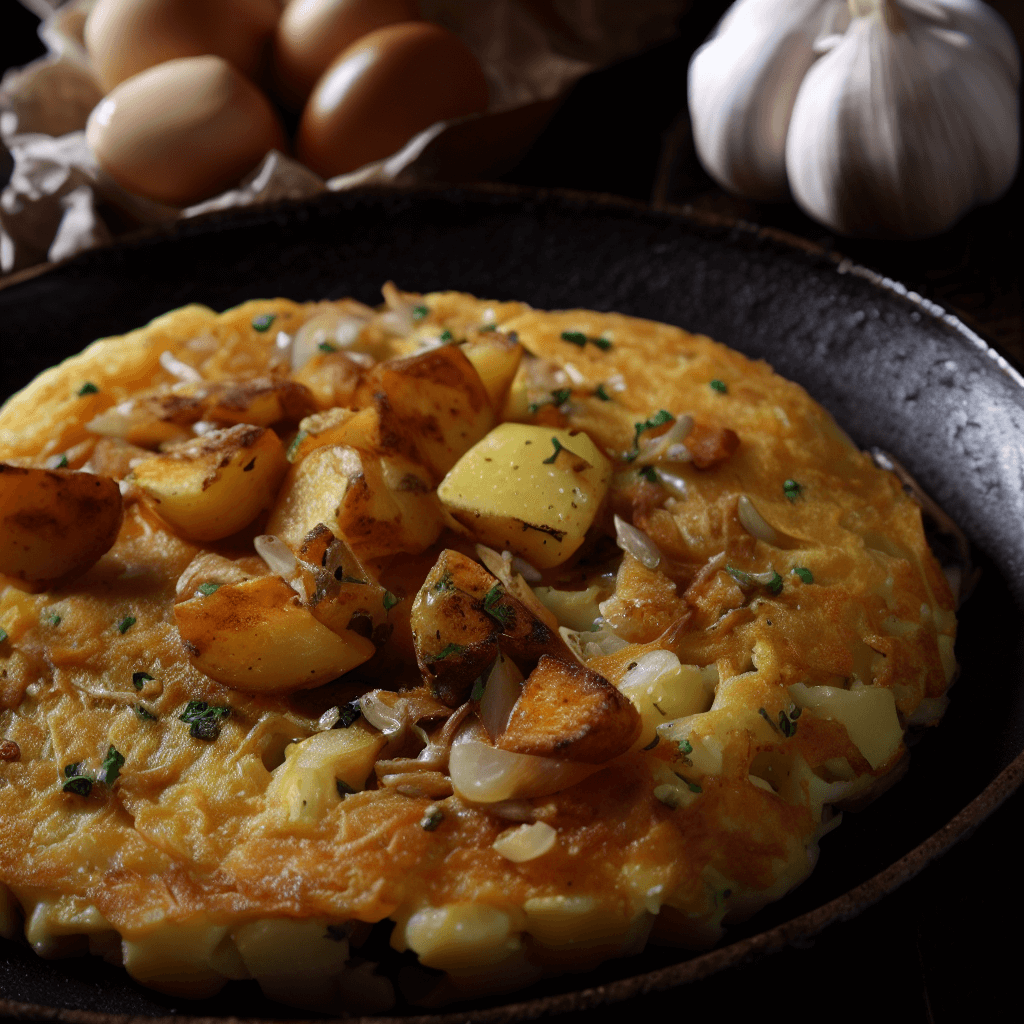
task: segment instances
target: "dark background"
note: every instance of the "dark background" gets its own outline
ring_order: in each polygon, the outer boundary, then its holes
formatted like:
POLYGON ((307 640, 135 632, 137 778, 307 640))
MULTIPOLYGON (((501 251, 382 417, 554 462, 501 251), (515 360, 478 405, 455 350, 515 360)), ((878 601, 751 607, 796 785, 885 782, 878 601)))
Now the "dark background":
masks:
MULTIPOLYGON (((591 1012, 578 1020, 614 1019, 669 1012, 691 1021, 716 1015, 730 1021, 751 1012, 852 1021, 950 1022, 967 1019, 1018 1021, 1024 1017, 1017 992, 1023 946, 1018 934, 1023 906, 1019 821, 1024 820, 1024 794, 1017 792, 966 838, 899 890, 852 920, 832 925, 801 949, 789 948, 672 992, 638 999, 608 1014, 591 1012)), ((1020 368, 1024 365, 1024 320, 1021 302, 1020 176, 1004 199, 972 213, 940 238, 919 242, 874 242, 834 237, 791 207, 750 204, 723 194, 701 170, 692 153, 685 112, 685 74, 688 57, 728 5, 720 0, 696 0, 676 39, 581 81, 519 164, 500 179, 513 184, 569 188, 626 197, 658 206, 684 205, 781 229, 843 254, 894 279, 951 310, 989 339, 1020 368)), ((0 0, 0 53, 6 66, 19 66, 43 51, 35 35, 36 19, 14 0, 0 0)), ((1019 645, 1022 639, 991 626, 992 646, 1019 645)), ((824 872, 828 858, 828 839, 823 844, 824 872)))

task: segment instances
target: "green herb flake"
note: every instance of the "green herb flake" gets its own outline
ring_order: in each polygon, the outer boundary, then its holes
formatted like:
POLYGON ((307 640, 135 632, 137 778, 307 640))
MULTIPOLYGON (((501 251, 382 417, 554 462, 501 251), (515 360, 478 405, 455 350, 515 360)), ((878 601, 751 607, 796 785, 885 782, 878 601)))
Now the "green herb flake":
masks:
POLYGON ((728 393, 728 387, 726 383, 719 379, 714 379, 709 382, 709 386, 718 393, 723 394, 728 393))
POLYGON ((683 739, 677 742, 677 746, 681 754, 687 756, 692 753, 693 749, 692 744, 688 739, 683 739))
POLYGON ((612 347, 612 340, 602 337, 598 337, 591 339, 591 343, 603 351, 609 351, 612 347))
POLYGON ((477 329, 481 332, 492 332, 497 330, 497 326, 494 322, 490 324, 484 325, 477 329))
POLYGON ((439 340, 445 343, 449 343, 453 340, 453 336, 450 330, 445 329, 439 336, 439 340))
POLYGON ((91 394, 95 394, 99 392, 99 387, 93 383, 88 381, 83 383, 77 392, 77 397, 83 397, 91 394))
POLYGON ((778 572, 773 570, 770 579, 764 584, 774 596, 782 592, 784 584, 783 578, 778 572))
POLYGON ((140 720, 147 721, 157 721, 157 716, 151 712, 144 706, 141 704, 135 705, 135 713, 140 720))
MULTIPOLYGON (((62 786, 62 792, 68 792, 85 797, 90 795, 93 785, 93 781, 87 777, 80 775, 74 775, 66 780, 62 786)), ((67 767, 77 769, 77 765, 67 767)), ((66 774, 68 769, 64 769, 66 774)))
POLYGON ((474 701, 480 701, 484 693, 486 682, 485 676, 481 674, 474 682, 470 695, 470 699, 474 701))
POLYGON ((318 343, 317 347, 321 352, 330 354, 337 351, 338 347, 333 343, 326 341, 322 341, 318 343))
POLYGON ((594 392, 594 396, 600 400, 606 402, 613 400, 611 395, 607 392, 604 382, 598 384, 594 392))
POLYGON ((559 389, 552 392, 553 404, 556 406, 560 406, 569 400, 572 394, 571 389, 566 388, 564 389, 559 389))
POLYGON ((791 716, 787 714, 784 710, 780 710, 778 717, 779 728, 785 738, 790 738, 797 732, 797 725, 791 716))
POLYGON ((123 635, 137 622, 136 617, 129 615, 120 621, 117 627, 119 633, 123 635))
POLYGON ((252 328, 258 332, 262 333, 267 331, 274 322, 276 318, 276 314, 268 313, 255 317, 251 322, 252 328))
POLYGON ((634 423, 635 433, 632 451, 625 454, 626 461, 633 461, 639 453, 639 436, 649 430, 654 429, 674 419, 671 413, 666 410, 661 409, 645 421, 634 423))
POLYGON ((198 588, 198 592, 203 596, 209 596, 216 592, 220 588, 221 584, 210 582, 201 584, 198 588))
POLYGON ((685 780, 691 792, 697 794, 702 793, 702 787, 698 784, 691 781, 685 780))
POLYGON ((801 566, 796 566, 791 569, 791 573, 796 576, 805 584, 814 584, 814 577, 812 572, 808 568, 801 566))
POLYGON ((554 464, 559 453, 565 449, 556 437, 552 437, 551 440, 554 447, 554 453, 549 457, 542 460, 542 464, 554 464))
POLYGON ((425 305, 417 305, 412 308, 411 314, 414 320, 421 320, 427 316, 429 312, 429 308, 425 305))
POLYGON ((111 744, 101 765, 103 774, 102 776, 103 780, 108 786, 114 782, 119 777, 121 769, 125 763, 125 756, 118 751, 111 744))
POLYGON ((204 701, 194 700, 188 702, 182 714, 178 716, 180 720, 190 725, 190 735, 196 738, 211 741, 216 739, 220 732, 220 720, 230 715, 230 708, 224 707, 210 706, 204 701))
POLYGON ((304 430, 300 430, 295 437, 289 446, 286 453, 286 457, 289 462, 293 462, 303 441, 309 436, 309 432, 304 430))
POLYGON ((363 715, 358 698, 339 707, 339 718, 332 728, 348 728, 363 715))
POLYGON ((426 831, 435 831, 444 819, 444 812, 439 808, 431 808, 420 821, 420 826, 426 831))
POLYGON ((59 460, 54 468, 60 469, 63 468, 68 468, 69 462, 66 454, 62 454, 59 460))
POLYGON ((436 655, 428 659, 429 662, 436 662, 444 660, 450 656, 463 653, 466 647, 453 643, 449 643, 436 655))
POLYGON ((132 673, 132 684, 137 691, 142 691, 145 682, 153 680, 155 677, 147 672, 141 671, 132 673))
POLYGON ((454 588, 453 578, 450 570, 444 570, 438 581, 433 588, 435 592, 445 592, 454 588))
POLYGON ((398 604, 400 600, 396 595, 389 590, 385 590, 382 600, 383 606, 386 612, 388 612, 398 604))
POLYGON ((9 637, 8 632, 4 629, 0 627, 0 644, 6 642, 9 637))
POLYGON ((654 466, 646 466, 638 469, 638 475, 642 477, 651 483, 658 483, 658 477, 654 466))
POLYGON ((51 613, 48 617, 48 621, 50 625, 54 626, 58 626, 62 620, 62 616, 57 613, 51 613))
POLYGON ((783 483, 782 487, 784 495, 791 503, 795 503, 802 493, 803 488, 801 484, 792 479, 786 479, 783 483))
POLYGON ((342 779, 336 777, 336 788, 340 799, 344 799, 346 797, 355 793, 355 789, 342 779))
POLYGON ((587 344, 587 337, 583 332, 575 331, 564 331, 560 334, 561 339, 582 348, 587 344))
POLYGON ((511 607, 499 605, 503 593, 503 589, 500 583, 496 583, 486 594, 483 601, 484 611, 504 628, 514 616, 514 612, 511 607))
POLYGON ((755 585, 756 581, 752 578, 751 574, 727 564, 725 567, 726 572, 742 587, 751 587, 755 585))

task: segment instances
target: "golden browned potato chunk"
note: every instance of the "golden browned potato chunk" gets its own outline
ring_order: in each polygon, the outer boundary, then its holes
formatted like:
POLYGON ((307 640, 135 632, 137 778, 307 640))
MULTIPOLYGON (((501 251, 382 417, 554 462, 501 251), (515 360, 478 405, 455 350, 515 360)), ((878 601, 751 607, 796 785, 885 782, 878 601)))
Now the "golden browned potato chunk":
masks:
POLYGON ((497 747, 514 752, 594 764, 604 763, 629 749, 641 731, 641 718, 630 701, 602 676, 574 661, 570 662, 544 655, 525 682, 505 730, 497 740, 497 747))
POLYGON ((140 462, 134 469, 134 480, 153 503, 161 517, 186 538, 196 540, 215 540, 231 535, 246 526, 265 508, 271 504, 288 467, 281 442, 273 431, 260 427, 239 425, 222 430, 215 430, 140 462))
POLYGON ((174 606, 174 614, 184 645, 194 665, 203 673, 227 685, 244 691, 280 693, 319 685, 337 677, 369 659, 376 650, 372 641, 350 630, 337 634, 317 620, 279 576, 265 576, 245 582, 224 585, 174 606))
POLYGON ((84 472, 60 469, 50 470, 20 467, 0 463, 0 571, 24 589, 39 590, 56 587, 86 572, 114 543, 122 522, 123 506, 119 486, 112 479, 84 472))
POLYGON ((462 350, 477 371, 486 390, 493 409, 498 412, 503 409, 509 389, 520 364, 524 350, 518 342, 508 335, 497 331, 480 334, 462 346, 462 350))
POLYGON ((572 658, 560 636, 511 595, 500 581, 480 565, 459 552, 449 549, 442 552, 414 600, 411 621, 418 664, 436 696, 451 706, 457 706, 466 698, 475 679, 487 670, 501 652, 516 661, 531 664, 544 653, 572 658))

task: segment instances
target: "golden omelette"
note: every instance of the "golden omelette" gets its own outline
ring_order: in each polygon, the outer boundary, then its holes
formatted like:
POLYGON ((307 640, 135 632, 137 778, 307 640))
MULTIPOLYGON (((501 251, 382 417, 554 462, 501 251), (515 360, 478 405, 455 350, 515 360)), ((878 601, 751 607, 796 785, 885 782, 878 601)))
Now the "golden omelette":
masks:
POLYGON ((807 877, 839 808, 877 794, 905 759, 904 730, 938 721, 955 668, 953 596, 923 537, 920 513, 893 476, 874 467, 800 387, 720 344, 669 325, 585 310, 550 312, 453 293, 407 294, 388 284, 379 310, 354 302, 251 301, 222 314, 189 305, 123 337, 103 339, 40 377, 0 410, 0 631, 0 926, 48 957, 90 952, 122 964, 137 981, 172 995, 209 996, 230 979, 255 978, 269 998, 328 1013, 385 1011, 395 1000, 394 973, 360 954, 372 924, 389 920, 391 946, 416 953, 423 970, 406 996, 429 1003, 503 990, 642 950, 647 940, 700 948, 807 877))

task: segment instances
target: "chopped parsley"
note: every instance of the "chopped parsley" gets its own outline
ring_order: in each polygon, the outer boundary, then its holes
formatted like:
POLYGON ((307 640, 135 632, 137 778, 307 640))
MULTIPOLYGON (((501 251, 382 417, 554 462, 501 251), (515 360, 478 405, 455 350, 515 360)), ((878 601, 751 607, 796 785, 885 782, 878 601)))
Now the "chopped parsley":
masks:
POLYGON ((309 432, 305 430, 300 430, 295 437, 289 446, 286 453, 286 457, 289 462, 293 462, 303 441, 309 436, 309 432))
POLYGON ((357 791, 342 779, 336 777, 336 788, 340 799, 344 799, 347 795, 352 795, 357 791))
POLYGON ((591 343, 603 351, 607 351, 612 348, 612 344, 611 340, 603 337, 598 337, 590 339, 591 343))
POLYGON ((461 645, 453 643, 449 643, 436 655, 429 658, 428 662, 436 662, 444 660, 450 656, 464 653, 465 647, 461 645))
POLYGON ((496 583, 486 594, 483 601, 484 611, 504 628, 509 624, 509 620, 515 616, 512 608, 500 605, 503 589, 500 583, 496 583))
POLYGON ((135 708, 135 713, 140 720, 147 721, 157 721, 157 716, 151 712, 142 704, 138 704, 135 708))
POLYGON ((435 592, 444 592, 454 588, 453 578, 451 572, 447 569, 443 571, 441 576, 433 588, 435 592))
POLYGON ((103 781, 108 785, 112 784, 119 777, 121 768, 125 765, 125 756, 118 751, 111 744, 101 765, 103 781))
POLYGON ((65 766, 64 773, 66 781, 62 785, 62 792, 70 792, 85 797, 90 795, 93 785, 93 780, 88 776, 82 773, 82 765, 80 761, 65 766))
POLYGON ((638 469, 638 475, 644 478, 651 483, 658 483, 658 477, 654 466, 646 466, 638 469))
POLYGON ((494 322, 489 324, 485 325, 478 328, 479 332, 492 332, 497 330, 497 326, 494 322))
POLYGON ((565 450, 560 441, 556 437, 552 437, 551 440, 554 447, 554 453, 549 457, 542 460, 542 464, 554 464, 558 455, 561 451, 565 450))
POLYGON ((262 333, 267 331, 274 322, 276 318, 276 314, 269 313, 256 316, 251 323, 254 330, 262 333))
POLYGON ((476 701, 480 701, 484 693, 486 682, 485 676, 481 674, 474 682, 469 699, 476 701))
POLYGON ((210 582, 202 583, 198 588, 198 592, 204 596, 209 596, 216 592, 220 588, 221 584, 210 582))
POLYGON ((425 305, 418 305, 413 307, 411 313, 414 320, 420 320, 424 318, 428 315, 429 311, 428 307, 425 305))
POLYGON ((685 738, 677 742, 677 746, 681 754, 687 756, 692 753, 693 749, 692 744, 688 739, 685 738))
POLYGON ((748 588, 756 586, 764 586, 774 595, 778 595, 783 590, 783 577, 773 569, 760 573, 750 573, 727 564, 725 570, 740 586, 748 588))
POLYGON ((602 401, 612 401, 612 396, 607 393, 604 383, 599 383, 593 394, 602 401))
POLYGON ((389 590, 385 590, 382 600, 383 606, 386 612, 388 612, 398 604, 400 600, 398 597, 389 590))
POLYGON ((8 639, 9 635, 6 629, 0 628, 0 644, 4 643, 8 639))
POLYGON ((796 720, 800 715, 802 709, 796 708, 789 715, 784 710, 780 710, 778 717, 779 728, 785 738, 789 738, 793 736, 797 730, 796 720))
POLYGON ((145 682, 153 680, 155 677, 147 672, 141 671, 132 673, 132 684, 137 691, 142 691, 145 682))
POLYGON ((120 621, 117 627, 119 633, 123 635, 137 622, 136 617, 129 615, 120 621))
POLYGON ((645 432, 663 425, 675 418, 666 410, 662 409, 644 421, 635 423, 635 433, 632 451, 626 454, 627 461, 631 461, 635 459, 639 453, 639 443, 640 435, 645 432))
POLYGON ((339 718, 332 728, 348 728, 358 719, 362 716, 361 706, 357 698, 356 699, 339 707, 339 718))
POLYGON ((99 392, 99 387, 93 383, 88 381, 83 383, 77 392, 78 397, 82 397, 99 392))
POLYGON ((576 331, 564 331, 560 334, 561 339, 582 348, 586 345, 587 339, 586 335, 582 332, 576 331))
POLYGON ((334 575, 335 579, 341 583, 346 583, 364 585, 368 585, 367 581, 363 579, 345 574, 343 568, 340 567, 335 570, 334 575))
POLYGON ((449 343, 453 340, 453 336, 450 330, 445 329, 439 336, 439 340, 445 343, 449 343))
POLYGON ((50 625, 54 626, 58 626, 62 620, 62 616, 57 613, 51 613, 48 617, 48 621, 50 625))
POLYGON ((327 341, 322 341, 318 343, 317 347, 321 352, 328 353, 332 353, 337 351, 338 347, 332 343, 327 341))
POLYGON ((61 455, 59 459, 54 468, 68 468, 69 462, 66 453, 61 455))
POLYGON ((714 379, 709 382, 709 386, 718 393, 724 394, 728 393, 728 387, 726 383, 719 379, 714 379))
POLYGON ((182 714, 178 716, 180 720, 190 725, 190 735, 196 738, 211 741, 219 737, 221 720, 230 714, 230 708, 224 707, 210 706, 204 701, 194 700, 188 702, 182 714))
POLYGON ((441 809, 436 807, 429 810, 420 821, 420 826, 426 831, 435 831, 444 819, 444 814, 441 809))
POLYGON ((801 496, 803 488, 801 484, 792 479, 786 479, 782 486, 783 492, 785 496, 791 503, 795 503, 797 499, 801 496))
POLYGON ((540 402, 532 403, 528 407, 530 413, 536 413, 543 405, 552 404, 558 407, 568 401, 571 397, 572 391, 568 388, 554 390, 551 394, 551 399, 540 402))
POLYGON ((791 573, 795 575, 805 584, 814 584, 814 577, 812 572, 808 568, 801 566, 796 566, 791 569, 791 573))

